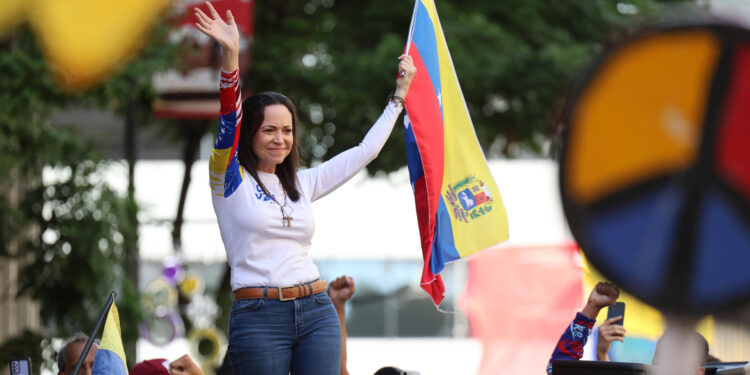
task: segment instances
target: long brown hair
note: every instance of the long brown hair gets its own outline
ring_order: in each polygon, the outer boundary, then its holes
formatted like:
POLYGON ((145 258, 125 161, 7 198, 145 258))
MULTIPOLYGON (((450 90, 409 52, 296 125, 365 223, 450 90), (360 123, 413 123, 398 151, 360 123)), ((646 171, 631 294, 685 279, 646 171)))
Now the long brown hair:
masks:
POLYGON ((250 174, 268 197, 272 196, 259 178, 257 170, 258 160, 252 149, 253 139, 264 120, 264 111, 266 106, 279 104, 285 106, 290 112, 292 116, 292 122, 293 142, 290 154, 275 168, 275 172, 287 196, 293 201, 297 201, 300 195, 297 185, 296 173, 298 169, 299 159, 297 132, 297 116, 295 107, 289 98, 279 93, 273 92, 259 92, 243 101, 243 118, 238 145, 238 161, 250 174))

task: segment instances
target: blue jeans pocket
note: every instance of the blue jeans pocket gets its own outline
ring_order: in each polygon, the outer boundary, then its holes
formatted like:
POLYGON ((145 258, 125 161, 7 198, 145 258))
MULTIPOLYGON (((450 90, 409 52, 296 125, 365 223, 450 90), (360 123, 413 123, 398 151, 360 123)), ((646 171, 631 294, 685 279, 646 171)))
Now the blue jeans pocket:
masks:
POLYGON ((323 305, 332 304, 332 299, 331 301, 330 297, 327 292, 320 292, 322 293, 315 294, 313 295, 313 299, 314 299, 316 303, 323 305))
POLYGON ((256 310, 263 304, 264 300, 263 298, 253 298, 251 299, 247 299, 235 301, 234 300, 230 316, 238 315, 256 310))

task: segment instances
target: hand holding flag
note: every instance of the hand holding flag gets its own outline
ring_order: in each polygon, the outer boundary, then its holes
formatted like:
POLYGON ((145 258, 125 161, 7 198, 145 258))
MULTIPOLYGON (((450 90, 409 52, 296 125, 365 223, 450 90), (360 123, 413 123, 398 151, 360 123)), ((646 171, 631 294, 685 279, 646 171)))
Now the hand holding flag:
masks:
POLYGON ((412 57, 407 54, 403 54, 399 56, 398 73, 396 84, 396 88, 394 95, 405 99, 412 81, 417 71, 416 67, 414 66, 412 57))

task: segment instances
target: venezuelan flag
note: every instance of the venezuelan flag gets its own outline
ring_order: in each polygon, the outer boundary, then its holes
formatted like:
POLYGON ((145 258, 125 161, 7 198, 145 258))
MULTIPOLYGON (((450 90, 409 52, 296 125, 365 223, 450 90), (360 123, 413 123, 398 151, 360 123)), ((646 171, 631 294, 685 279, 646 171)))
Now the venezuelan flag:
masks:
POLYGON ((447 263, 467 256, 508 239, 508 226, 506 212, 498 190, 479 145, 459 84, 442 30, 433 0, 416 0, 406 51, 413 59, 417 72, 406 99, 405 134, 408 167, 415 199, 422 250, 425 263, 421 281, 422 288, 429 293, 437 306, 442 300, 445 289, 439 274, 447 263))
POLYGON ((95 357, 92 370, 92 374, 104 374, 119 375, 128 374, 126 359, 122 342, 120 324, 118 310, 113 302, 108 313, 103 332, 101 343, 95 357))

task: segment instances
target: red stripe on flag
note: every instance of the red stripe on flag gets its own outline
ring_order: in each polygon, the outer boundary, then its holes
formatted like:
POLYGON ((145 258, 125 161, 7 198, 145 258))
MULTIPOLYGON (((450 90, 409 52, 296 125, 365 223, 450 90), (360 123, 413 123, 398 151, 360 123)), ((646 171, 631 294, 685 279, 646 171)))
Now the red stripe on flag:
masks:
MULTIPOLYGON (((436 305, 439 305, 443 298, 445 289, 441 276, 433 274, 430 266, 432 254, 432 236, 426 244, 424 236, 422 239, 422 247, 424 263, 423 272, 420 284, 423 289, 430 295, 436 305)), ((425 228, 429 213, 427 207, 425 178, 422 177, 414 182, 414 191, 418 224, 421 232, 421 228, 425 228)))
POLYGON ((427 193, 428 221, 424 227, 420 226, 422 237, 429 237, 422 240, 423 248, 429 242, 431 248, 433 233, 443 175, 444 163, 444 147, 443 122, 442 115, 435 91, 426 68, 419 55, 416 47, 413 43, 409 53, 413 58, 414 64, 418 71, 412 82, 406 102, 406 107, 419 150, 426 182, 427 193))
MULTIPOLYGON (((429 282, 422 282, 421 285, 422 289, 426 291, 431 297, 435 305, 439 306, 441 302, 444 298, 445 290, 441 275, 434 275, 434 279, 429 282)), ((424 268, 426 269, 425 273, 430 273, 429 266, 424 268)), ((423 281, 425 276, 423 272, 423 281)))
POLYGON ((422 161, 424 176, 415 182, 414 191, 424 263, 422 286, 432 297, 437 305, 443 299, 444 287, 440 276, 432 274, 430 270, 430 263, 436 218, 443 177, 444 165, 444 134, 442 112, 429 74, 416 46, 412 43, 409 52, 413 59, 417 72, 411 84, 409 93, 406 99, 406 109, 410 120, 422 161))

